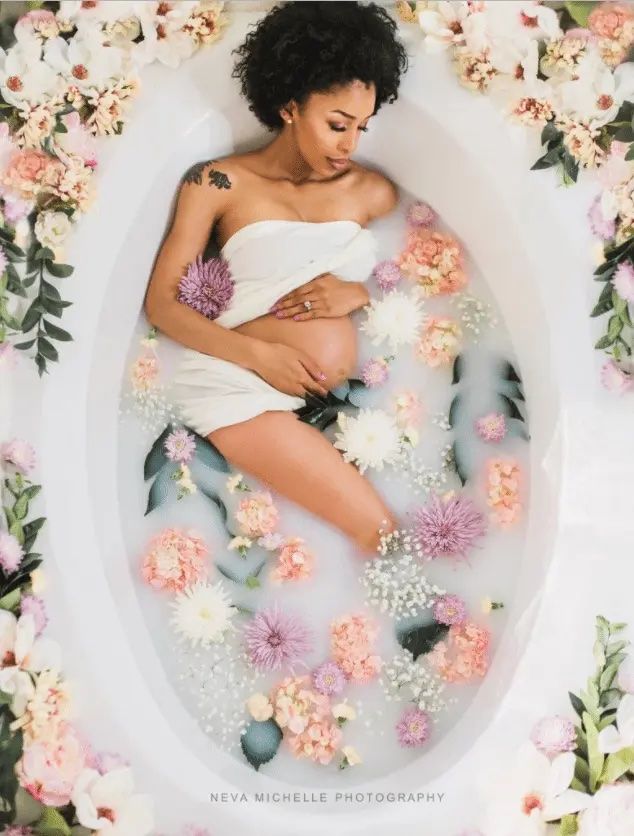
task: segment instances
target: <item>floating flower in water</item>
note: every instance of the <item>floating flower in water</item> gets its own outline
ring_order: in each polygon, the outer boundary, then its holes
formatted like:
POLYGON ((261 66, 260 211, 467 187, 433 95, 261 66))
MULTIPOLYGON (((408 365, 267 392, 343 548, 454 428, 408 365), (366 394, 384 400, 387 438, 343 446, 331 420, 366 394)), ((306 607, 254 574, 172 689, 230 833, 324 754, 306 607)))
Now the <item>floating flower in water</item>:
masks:
POLYGON ((423 745, 428 739, 430 732, 430 722, 427 713, 415 707, 406 710, 397 724, 396 729, 399 742, 402 746, 409 747, 415 747, 423 745))
POLYGON ((463 289, 467 283, 467 277, 463 265, 462 251, 457 241, 450 236, 422 228, 409 231, 405 249, 397 256, 396 263, 407 276, 416 282, 426 296, 433 296, 441 294, 453 294, 463 289))
POLYGON ((356 711, 353 706, 349 704, 345 700, 342 702, 332 707, 332 714, 340 727, 350 720, 354 720, 357 715, 356 711))
POLYGON ((274 710, 273 705, 265 694, 259 693, 255 693, 248 699, 246 704, 249 712, 254 719, 259 722, 263 722, 269 719, 273 716, 274 710))
POLYGON ((223 258, 213 258, 203 261, 200 255, 188 267, 186 274, 180 279, 178 301, 186 304, 210 319, 215 319, 228 308, 234 293, 234 284, 228 264, 223 258))
POLYGON ((242 536, 236 536, 229 541, 228 548, 230 550, 237 550, 241 557, 245 558, 248 550, 253 544, 250 538, 242 536))
POLYGON ((233 494, 236 490, 241 491, 248 491, 249 489, 247 485, 244 481, 242 473, 236 473, 227 479, 226 484, 226 488, 230 494, 233 494))
POLYGON ((428 317, 425 324, 420 340, 416 347, 416 355, 430 366, 435 367, 452 362, 459 352, 462 336, 462 331, 457 321, 444 317, 428 317))
POLYGON ((614 219, 605 218, 602 211, 602 196, 598 195, 592 203, 588 212, 588 218, 593 234, 604 240, 608 240, 614 237, 616 225, 614 219))
POLYGON ((280 532, 270 532, 257 539, 257 544, 268 551, 273 551, 279 549, 284 545, 286 538, 280 532))
POLYGON ((46 612, 45 603, 41 597, 34 595, 24 594, 20 600, 20 615, 28 614, 32 615, 34 620, 36 635, 41 635, 48 622, 48 617, 46 612))
POLYGON ((382 291, 387 292, 393 290, 400 281, 402 277, 401 272, 397 264, 392 260, 384 260, 377 263, 374 268, 372 274, 376 281, 378 286, 382 291))
POLYGON ((476 432, 482 440, 489 442, 500 442, 505 436, 507 430, 505 416, 501 413, 490 413, 476 420, 475 424, 476 432))
POLYGON ((267 492, 254 492, 240 501, 239 507, 235 514, 236 519, 245 535, 252 537, 258 537, 273 532, 279 520, 279 513, 273 502, 271 494, 267 492))
POLYGON ((566 751, 574 751, 577 745, 576 727, 572 721, 561 715, 542 718, 532 729, 530 738, 538 749, 550 757, 566 751))
POLYGON ((624 46, 630 46, 634 40, 634 11, 629 4, 619 3, 602 3, 593 8, 588 17, 587 25, 589 30, 598 36, 619 42, 624 46))
POLYGON ((192 481, 190 468, 185 464, 181 464, 180 469, 171 476, 176 482, 179 488, 177 499, 180 500, 185 496, 193 494, 197 492, 197 485, 192 481))
POLYGON ((164 445, 167 457, 170 461, 182 463, 189 463, 194 455, 195 449, 195 437, 186 430, 181 428, 170 433, 166 439, 164 445))
POLYGON ((394 418, 382 410, 362 409, 353 417, 343 412, 338 413, 337 423, 342 431, 336 433, 334 447, 343 451, 343 457, 346 462, 354 462, 363 474, 368 467, 382 470, 385 464, 393 464, 401 455, 401 434, 394 418))
POLYGON ((231 621, 237 610, 231 603, 227 592, 220 581, 213 585, 201 581, 179 593, 171 605, 174 609, 172 623, 176 631, 187 639, 195 646, 199 644, 203 646, 224 641, 226 633, 234 627, 231 621))
POLYGON ((484 614, 488 614, 492 611, 504 608, 504 604, 502 602, 492 601, 489 597, 482 599, 481 605, 481 609, 484 614))
POLYGON ((389 359, 384 357, 380 356, 368 360, 364 365, 361 371, 361 378, 366 386, 373 388, 382 385, 387 380, 389 373, 389 359))
POLYGON ((273 582, 294 581, 308 578, 312 574, 314 563, 314 555, 305 545, 305 541, 297 536, 286 540, 279 553, 277 565, 271 574, 273 582))
POLYGON ((60 806, 68 804, 79 776, 84 768, 86 755, 84 745, 76 731, 70 724, 65 723, 55 741, 37 742, 24 747, 23 755, 16 765, 16 771, 21 787, 27 790, 36 800, 45 805, 60 806))
POLYGON ((361 324, 360 329, 367 334, 374 345, 378 345, 384 342, 389 343, 390 348, 394 353, 402 345, 415 343, 418 337, 423 318, 420 300, 410 295, 397 291, 393 291, 380 300, 372 299, 364 309, 367 313, 367 319, 361 324))
POLYGON ((143 579, 154 587, 166 589, 173 592, 178 592, 207 576, 207 567, 205 562, 208 552, 207 546, 200 537, 176 528, 166 528, 151 540, 147 554, 143 557, 142 573, 143 579))
POLYGON ((519 498, 519 485, 520 471, 518 463, 513 459, 496 458, 488 461, 486 467, 487 489, 487 503, 493 510, 490 515, 491 519, 501 526, 506 527, 516 523, 522 508, 519 498))
POLYGON ((410 390, 406 390, 398 394, 394 400, 394 409, 397 423, 400 428, 413 428, 420 424, 422 416, 423 409, 421 400, 416 393, 410 390))
POLYGON ((159 367, 158 360, 155 356, 149 355, 138 357, 131 368, 130 377, 133 389, 135 393, 146 392, 155 386, 159 373, 159 367))
POLYGON ((437 221, 437 214, 428 203, 421 201, 414 201, 409 207, 407 213, 407 223, 415 227, 430 227, 437 221))
POLYGON ((466 558, 468 550, 474 547, 476 540, 486 532, 485 518, 470 499, 462 495, 449 495, 442 498, 433 493, 428 503, 414 512, 414 536, 415 542, 429 559, 445 556, 466 558))
POLYGON ((464 600, 457 595, 447 594, 438 598, 435 602, 433 608, 433 615, 436 622, 446 625, 450 625, 460 623, 464 621, 466 617, 466 606, 464 600))
POLYGON ((343 756, 341 763, 339 765, 339 769, 344 769, 349 766, 353 766, 362 763, 362 760, 357 751, 351 746, 346 746, 341 748, 341 753, 343 756))
POLYGON ((617 268, 612 279, 612 283, 620 297, 628 302, 634 302, 634 268, 631 263, 621 262, 617 268))
POLYGON ((634 383, 634 377, 629 373, 620 367, 614 360, 610 359, 605 362, 601 369, 601 381, 603 386, 610 391, 622 394, 630 390, 634 383))
POLYGON ((440 677, 449 682, 466 682, 477 676, 484 676, 488 668, 488 652, 490 640, 490 635, 489 631, 472 622, 467 621, 450 626, 446 639, 439 641, 426 657, 427 662, 438 671, 440 677))
POLYGON ((0 457, 7 463, 11 464, 24 475, 28 475, 34 468, 36 463, 36 458, 34 448, 27 442, 19 438, 15 438, 8 442, 3 443, 0 447, 0 457))
POLYGON ((334 659, 349 680, 360 682, 367 682, 376 677, 381 667, 381 660, 379 656, 373 653, 375 640, 378 633, 378 627, 372 620, 361 614, 352 614, 333 621, 330 626, 331 650, 334 659))
POLYGON ((18 568, 24 556, 24 551, 20 543, 16 537, 8 532, 0 530, 0 565, 5 573, 12 573, 18 568))
POLYGON ((336 662, 328 661, 321 665, 313 672, 312 677, 313 685, 318 692, 327 696, 338 695, 343 691, 346 681, 343 671, 336 662))
POLYGON ((269 671, 291 666, 298 662, 308 653, 312 651, 312 633, 296 615, 282 612, 277 604, 272 607, 258 611, 245 628, 244 634, 248 653, 253 664, 259 669, 269 671))

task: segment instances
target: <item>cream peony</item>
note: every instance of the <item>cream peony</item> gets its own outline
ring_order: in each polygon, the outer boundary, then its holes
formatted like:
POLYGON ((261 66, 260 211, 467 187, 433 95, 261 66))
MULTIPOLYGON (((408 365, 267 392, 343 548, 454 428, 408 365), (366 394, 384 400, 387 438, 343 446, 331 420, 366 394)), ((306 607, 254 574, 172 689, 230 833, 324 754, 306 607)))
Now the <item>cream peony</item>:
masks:
POLYGON ((382 470, 385 464, 393 464, 402 453, 401 440, 401 433, 394 417, 379 409, 361 409, 356 417, 352 417, 340 411, 337 422, 342 432, 336 433, 334 447, 343 451, 343 457, 346 462, 354 462, 363 474, 368 467, 382 470))
POLYGON ((59 211, 45 211, 39 213, 34 228, 35 234, 39 242, 45 247, 49 247, 53 250, 63 244, 72 227, 72 224, 66 213, 59 211))
POLYGON ((176 595, 176 600, 171 605, 174 610, 172 621, 175 630, 195 645, 200 644, 207 647, 210 643, 222 643, 228 630, 233 629, 232 619, 236 610, 230 603, 228 594, 220 581, 214 585, 200 581, 176 595))

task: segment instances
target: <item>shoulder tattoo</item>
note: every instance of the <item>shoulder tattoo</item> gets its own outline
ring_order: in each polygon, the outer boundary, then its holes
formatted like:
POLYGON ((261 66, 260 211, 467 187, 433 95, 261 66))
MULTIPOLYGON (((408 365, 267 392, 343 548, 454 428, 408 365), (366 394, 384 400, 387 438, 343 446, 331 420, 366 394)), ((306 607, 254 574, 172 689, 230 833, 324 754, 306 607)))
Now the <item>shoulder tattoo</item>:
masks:
MULTIPOLYGON (((216 161, 214 160, 207 160, 193 164, 186 172, 183 177, 183 181, 189 183, 194 183, 198 185, 202 185, 203 173, 208 164, 216 161)), ((228 175, 211 167, 208 171, 208 185, 221 189, 228 189, 232 186, 228 175)))

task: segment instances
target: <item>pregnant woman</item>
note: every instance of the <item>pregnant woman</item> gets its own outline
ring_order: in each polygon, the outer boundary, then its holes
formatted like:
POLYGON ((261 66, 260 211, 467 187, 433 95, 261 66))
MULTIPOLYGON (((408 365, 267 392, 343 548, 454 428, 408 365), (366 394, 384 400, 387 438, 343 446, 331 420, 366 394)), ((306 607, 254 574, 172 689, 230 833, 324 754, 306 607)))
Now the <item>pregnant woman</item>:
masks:
POLYGON ((244 39, 233 74, 257 119, 276 134, 268 144, 250 152, 194 164, 182 178, 171 228, 160 249, 147 290, 144 312, 154 326, 184 346, 174 380, 174 395, 186 423, 213 443, 229 462, 349 535, 364 552, 376 553, 381 531, 393 531, 398 522, 377 491, 316 428, 300 421, 294 410, 304 405, 307 393, 325 394, 351 376, 357 363, 356 332, 349 315, 369 302, 365 281, 376 262, 376 240, 366 224, 392 211, 398 200, 397 188, 381 174, 351 161, 360 135, 383 103, 395 100, 401 73, 407 68, 406 52, 395 36, 396 24, 381 6, 347 2, 292 2, 274 6, 244 39), (230 307, 213 321, 177 300, 178 283, 190 262, 203 253, 212 233, 235 283, 230 307))

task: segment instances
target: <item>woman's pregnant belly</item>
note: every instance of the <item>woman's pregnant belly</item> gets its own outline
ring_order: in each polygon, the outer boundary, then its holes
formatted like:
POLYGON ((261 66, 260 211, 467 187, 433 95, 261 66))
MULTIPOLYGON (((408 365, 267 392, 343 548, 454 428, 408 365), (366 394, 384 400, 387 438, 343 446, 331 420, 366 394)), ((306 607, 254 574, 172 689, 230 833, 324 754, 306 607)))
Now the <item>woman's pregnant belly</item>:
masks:
POLYGON ((305 351, 318 363, 326 377, 324 383, 330 390, 344 382, 354 370, 357 360, 357 348, 356 329, 348 316, 332 318, 318 318, 313 320, 295 321, 291 318, 287 319, 279 319, 273 314, 267 314, 232 329, 240 333, 269 342, 280 343, 305 351))

